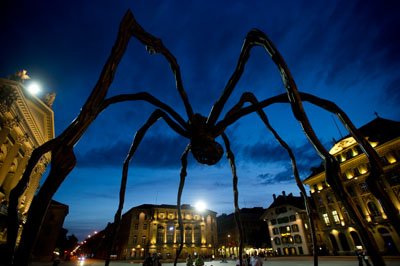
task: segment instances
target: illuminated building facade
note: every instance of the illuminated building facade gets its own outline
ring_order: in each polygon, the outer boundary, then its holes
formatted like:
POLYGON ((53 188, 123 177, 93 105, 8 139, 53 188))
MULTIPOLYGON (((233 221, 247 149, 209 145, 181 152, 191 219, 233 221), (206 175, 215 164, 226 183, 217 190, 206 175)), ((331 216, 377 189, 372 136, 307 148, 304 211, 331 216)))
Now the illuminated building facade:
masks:
MULTIPOLYGON (((176 251, 179 247, 181 236, 178 222, 177 205, 157 205, 145 204, 133 208, 123 215, 117 240, 116 249, 117 256, 121 259, 142 259, 149 253, 159 253, 163 259, 174 259, 176 251)), ((183 222, 184 232, 182 237, 184 245, 181 254, 181 258, 186 258, 188 254, 210 256, 215 255, 217 240, 217 233, 216 212, 209 210, 198 211, 197 209, 186 204, 182 204, 181 211, 183 222)))
MULTIPOLYGON (((378 245, 379 251, 385 254, 398 254, 400 247, 400 240, 386 216, 378 200, 371 194, 365 181, 370 169, 369 162, 353 137, 345 137, 334 145, 329 152, 340 162, 343 182, 354 203, 367 222, 372 233, 378 245)), ((358 232, 352 227, 353 223, 339 198, 335 197, 334 193, 326 182, 324 170, 321 166, 313 169, 313 174, 302 182, 310 186, 312 197, 318 209, 323 226, 324 235, 332 253, 343 254, 353 254, 354 250, 363 248, 358 232)), ((379 117, 358 129, 376 151, 381 159, 385 175, 381 181, 393 203, 400 211, 400 122, 383 119, 379 117)))
MULTIPOLYGON (((279 256, 298 255, 312 255, 313 251, 313 246, 311 238, 311 234, 309 220, 305 207, 303 198, 300 196, 293 196, 291 192, 287 196, 284 190, 277 198, 274 193, 274 201, 265 212, 261 218, 268 222, 268 227, 274 254, 279 256)), ((317 240, 318 252, 323 254, 325 249, 325 245, 321 230, 320 222, 316 214, 314 217, 314 222, 316 230, 316 236, 317 240)))
MULTIPOLYGON (((8 79, 0 79, 0 243, 6 242, 6 221, 9 196, 11 191, 16 185, 22 176, 33 149, 54 138, 54 122, 53 113, 51 106, 55 96, 47 94, 44 100, 39 99, 28 91, 23 82, 26 78, 25 71, 19 71, 8 79)), ((32 173, 31 179, 25 192, 20 198, 19 207, 19 217, 22 223, 25 218, 24 216, 29 209, 36 190, 38 189, 40 180, 50 160, 50 154, 44 154, 32 173)))

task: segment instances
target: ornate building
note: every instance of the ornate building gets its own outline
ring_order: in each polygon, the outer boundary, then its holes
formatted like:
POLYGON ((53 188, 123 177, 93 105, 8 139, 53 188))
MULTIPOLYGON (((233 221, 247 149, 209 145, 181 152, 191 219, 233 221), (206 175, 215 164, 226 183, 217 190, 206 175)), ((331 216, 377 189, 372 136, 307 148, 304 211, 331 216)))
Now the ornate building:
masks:
MULTIPOLYGON (((379 202, 370 192, 365 180, 369 173, 369 161, 356 142, 353 137, 345 137, 334 145, 329 152, 340 162, 342 179, 347 190, 358 209, 367 222, 381 252, 385 254, 398 254, 400 247, 400 238, 393 229, 379 202)), ((352 227, 353 223, 339 198, 335 197, 334 193, 325 180, 324 168, 312 168, 313 172, 303 183, 310 186, 312 197, 318 209, 323 226, 324 234, 330 249, 333 253, 344 254, 352 254, 354 250, 363 248, 358 232, 352 227)), ((400 122, 378 118, 359 128, 362 134, 370 143, 380 157, 385 174, 381 181, 395 206, 400 210, 400 122)))
MULTIPOLYGON (((275 255, 313 255, 313 246, 311 238, 311 234, 309 220, 306 210, 303 198, 300 196, 293 196, 291 192, 287 196, 284 190, 278 197, 273 193, 274 200, 273 202, 261 217, 263 219, 267 222, 272 244, 272 248, 275 255)), ((322 235, 320 222, 316 214, 313 219, 316 231, 317 245, 319 249, 318 252, 323 254, 325 250, 325 244, 322 235)))
MULTIPOLYGON (((116 245, 116 252, 119 259, 128 259, 143 258, 149 253, 159 253, 163 259, 173 259, 179 246, 181 236, 178 222, 177 209, 177 205, 158 205, 144 204, 131 209, 123 215, 116 245)), ((217 235, 216 212, 209 210, 199 211, 187 204, 183 204, 181 210, 183 221, 184 232, 183 237, 184 246, 181 255, 182 258, 186 258, 187 254, 197 254, 207 256, 215 255, 217 240, 217 235)))
MULTIPOLYGON (((45 142, 54 138, 54 120, 51 105, 54 99, 54 95, 47 94, 43 101, 31 94, 23 84, 24 79, 30 78, 25 73, 27 71, 20 71, 6 79, 0 79, 0 243, 6 242, 6 230, 5 226, 6 222, 8 200, 11 191, 16 185, 22 176, 24 170, 33 150, 45 142)), ((24 216, 27 212, 30 206, 35 193, 39 185, 40 180, 50 160, 50 154, 45 154, 35 168, 31 176, 31 179, 25 192, 20 199, 19 207, 21 223, 25 220, 24 216)))

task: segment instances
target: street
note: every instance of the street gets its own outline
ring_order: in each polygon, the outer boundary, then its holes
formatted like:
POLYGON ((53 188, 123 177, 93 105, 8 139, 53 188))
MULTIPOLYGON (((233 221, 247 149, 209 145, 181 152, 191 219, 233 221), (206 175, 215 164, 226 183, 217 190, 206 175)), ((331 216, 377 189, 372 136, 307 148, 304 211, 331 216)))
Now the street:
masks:
MULTIPOLYGON (((303 256, 301 257, 269 257, 268 260, 263 262, 263 266, 293 265, 294 266, 313 266, 313 258, 310 256, 303 256)), ((354 266, 358 265, 358 260, 354 257, 349 257, 327 256, 319 257, 319 265, 326 266, 334 266, 338 265, 343 266, 354 266)), ((101 266, 105 264, 103 260, 88 259, 83 262, 79 262, 75 260, 70 261, 66 262, 62 261, 60 265, 65 266, 70 266, 75 265, 82 266, 86 265, 97 266, 101 266)), ((216 260, 214 261, 206 261, 204 266, 236 266, 235 262, 231 260, 225 263, 216 260)), ((400 257, 385 257, 385 261, 387 266, 395 266, 400 265, 400 257)), ((137 266, 141 266, 141 263, 136 263, 132 261, 112 261, 109 265, 116 266, 133 265, 137 266)), ((33 266, 50 266, 53 264, 51 262, 45 263, 41 263, 35 262, 30 265, 33 266)), ((173 266, 173 263, 162 263, 162 266, 173 266)), ((187 266, 183 262, 176 265, 183 266, 187 266)))

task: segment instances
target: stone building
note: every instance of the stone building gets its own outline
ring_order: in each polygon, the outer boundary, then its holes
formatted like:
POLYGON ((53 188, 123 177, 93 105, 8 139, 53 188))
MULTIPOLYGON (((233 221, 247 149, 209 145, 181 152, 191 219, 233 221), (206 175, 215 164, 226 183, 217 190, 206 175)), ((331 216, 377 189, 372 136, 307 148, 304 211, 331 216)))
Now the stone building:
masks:
MULTIPOLYGON (((29 92, 22 82, 27 78, 26 71, 19 71, 14 75, 10 76, 8 80, 0 78, 0 243, 6 242, 6 228, 5 228, 9 196, 11 191, 16 185, 22 176, 33 149, 54 138, 54 120, 51 105, 54 99, 54 95, 46 95, 43 101, 29 92)), ((19 208, 21 221, 25 220, 25 215, 30 207, 34 195, 39 186, 39 182, 50 160, 50 154, 45 154, 32 172, 31 179, 25 192, 20 199, 19 208)))
MULTIPOLYGON (((353 137, 347 136, 340 140, 331 148, 330 152, 340 163, 343 182, 354 203, 367 222, 381 252, 385 254, 399 254, 400 240, 386 216, 379 202, 370 192, 365 180, 369 173, 369 161, 356 142, 353 137)), ((310 186, 312 197, 318 210, 323 226, 323 232, 331 252, 339 254, 353 254, 355 249, 363 249, 360 237, 340 199, 336 197, 334 193, 325 180, 324 167, 313 168, 313 172, 303 183, 310 186)), ((393 203, 400 211, 400 122, 383 119, 379 117, 358 129, 377 152, 381 160, 385 174, 381 181, 393 203)))
MULTIPOLYGON (((116 253, 119 259, 142 259, 149 253, 159 253, 163 259, 174 259, 176 252, 179 246, 181 236, 178 222, 177 205, 158 205, 144 204, 131 209, 122 216, 121 225, 118 236, 116 246, 116 253)), ((186 258, 187 254, 210 256, 215 255, 217 243, 217 233, 216 212, 209 210, 199 211, 187 204, 183 204, 181 208, 184 229, 183 238, 184 245, 181 255, 182 258, 186 258)))
POLYGON ((63 204, 59 202, 52 200, 50 204, 45 217, 40 231, 37 239, 35 245, 32 256, 32 260, 50 261, 54 251, 56 247, 56 243, 62 228, 65 218, 69 211, 68 205, 63 204))
MULTIPOLYGON (((265 253, 267 249, 271 247, 271 244, 269 240, 268 228, 267 223, 260 218, 266 209, 259 207, 255 207, 253 208, 243 208, 240 210, 241 224, 242 222, 244 236, 243 237, 243 250, 245 254, 261 253, 265 253)), ((218 239, 218 255, 230 257, 233 255, 237 257, 239 253, 239 231, 236 224, 234 212, 231 215, 223 214, 217 217, 218 239)))
MULTIPOLYGON (((309 220, 306 210, 303 198, 300 196, 295 196, 291 193, 287 195, 284 190, 278 197, 273 193, 274 200, 262 216, 261 218, 265 220, 268 224, 269 234, 271 239, 274 255, 285 255, 313 255, 313 248, 309 220)), ((321 226, 317 215, 313 215, 316 232, 317 244, 319 253, 323 253, 325 249, 325 245, 321 230, 321 226)))

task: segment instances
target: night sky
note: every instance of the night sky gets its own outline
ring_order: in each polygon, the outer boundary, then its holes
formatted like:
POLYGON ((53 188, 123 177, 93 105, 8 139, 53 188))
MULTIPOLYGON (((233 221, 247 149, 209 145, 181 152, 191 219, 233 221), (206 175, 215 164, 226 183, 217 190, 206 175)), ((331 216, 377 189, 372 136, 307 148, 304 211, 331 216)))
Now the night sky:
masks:
MULTIPOLYGON (((56 135, 60 134, 77 115, 95 85, 116 38, 120 21, 129 8, 145 30, 159 38, 175 57, 180 65, 184 87, 195 112, 208 116, 212 106, 219 97, 235 68, 243 41, 249 30, 256 28, 265 32, 274 43, 286 61, 300 91, 333 101, 344 110, 358 127, 376 118, 374 111, 381 117, 399 121, 400 117, 400 33, 400 1, 226 1, 2 1, 0 5, 1 58, 0 63, 0 76, 4 78, 20 69, 26 69, 32 80, 41 84, 43 93, 56 92, 57 96, 53 105, 56 135)), ((101 230, 112 220, 117 207, 122 165, 135 133, 146 121, 155 108, 146 102, 129 102, 111 106, 99 116, 76 146, 77 165, 56 193, 54 199, 69 206, 69 213, 63 226, 81 240, 95 230, 101 230)), ((254 113, 233 124, 226 131, 236 158, 239 180, 239 207, 267 207, 272 203, 272 193, 280 194, 283 190, 299 195, 295 185, 288 156, 254 113)), ((131 162, 124 211, 141 204, 176 204, 180 167, 180 156, 189 142, 168 127, 161 119, 148 132, 131 162)), ((132 38, 120 64, 108 96, 124 93, 148 92, 173 108, 186 120, 184 105, 175 87, 175 79, 164 56, 148 54, 141 43, 132 38)), ((189 154, 188 174, 181 202, 194 205, 199 199, 205 201, 208 208, 220 214, 233 212, 232 174, 225 156, 216 166, 199 165, 189 154)), ((253 92, 260 101, 285 91, 278 70, 264 49, 258 47, 253 49, 242 78, 226 104, 221 117, 235 104, 245 91, 253 92)), ((265 109, 272 125, 295 152, 302 179, 310 175, 310 168, 319 165, 321 161, 305 137, 288 104, 277 104, 265 109)), ((305 109, 320 140, 328 149, 347 132, 330 113, 305 103, 305 109)))

